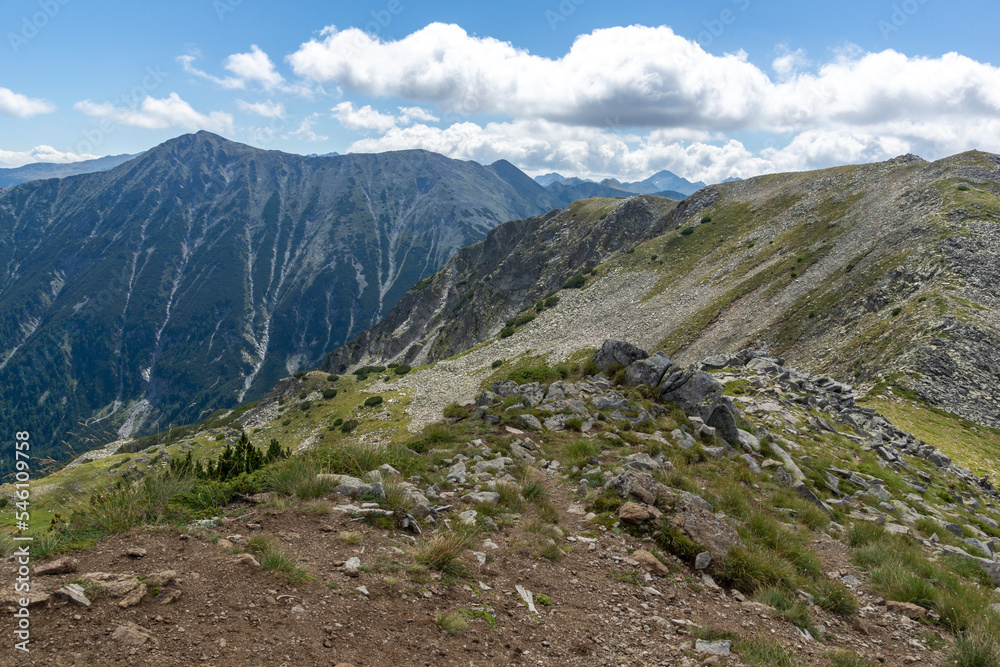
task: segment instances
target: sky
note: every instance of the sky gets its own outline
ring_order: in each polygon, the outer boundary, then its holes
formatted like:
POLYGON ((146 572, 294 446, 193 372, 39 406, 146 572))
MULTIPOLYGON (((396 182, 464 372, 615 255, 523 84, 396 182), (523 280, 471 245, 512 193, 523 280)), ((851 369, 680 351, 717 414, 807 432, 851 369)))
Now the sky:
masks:
POLYGON ((303 154, 367 152, 421 148, 484 164, 505 158, 533 176, 550 172, 596 179, 640 180, 661 169, 702 181, 882 160, 908 152, 935 159, 972 149, 1000 152, 1000 82, 995 31, 1000 22, 1000 4, 993 0, 844 0, 820 3, 779 0, 636 1, 556 0, 469 3, 420 0, 279 3, 267 0, 178 0, 141 3, 117 0, 3 0, 0 4, 0 168, 140 152, 176 136, 203 129, 255 146, 303 154))

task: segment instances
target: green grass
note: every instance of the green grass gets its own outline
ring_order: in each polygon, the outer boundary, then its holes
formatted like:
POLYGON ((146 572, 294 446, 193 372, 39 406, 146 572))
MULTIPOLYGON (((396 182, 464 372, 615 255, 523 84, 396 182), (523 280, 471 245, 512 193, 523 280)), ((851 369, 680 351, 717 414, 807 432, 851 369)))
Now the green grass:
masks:
POLYGON ((448 614, 440 614, 436 616, 435 621, 437 626, 451 635, 457 634, 464 630, 468 627, 469 623, 465 616, 461 613, 452 613, 448 614))
POLYGON ((752 637, 741 639, 735 642, 733 649, 742 661, 750 665, 756 665, 764 667, 798 667, 799 663, 782 645, 778 639, 765 635, 757 635, 752 637))
POLYGON ((248 549, 256 555, 262 568, 272 572, 289 582, 295 584, 314 579, 302 566, 299 562, 282 550, 274 539, 266 535, 256 535, 248 540, 248 549))
POLYGON ((473 546, 476 536, 476 531, 462 527, 456 527, 455 529, 438 533, 418 546, 415 555, 416 561, 440 572, 454 576, 459 576, 465 571, 458 559, 462 553, 473 546))

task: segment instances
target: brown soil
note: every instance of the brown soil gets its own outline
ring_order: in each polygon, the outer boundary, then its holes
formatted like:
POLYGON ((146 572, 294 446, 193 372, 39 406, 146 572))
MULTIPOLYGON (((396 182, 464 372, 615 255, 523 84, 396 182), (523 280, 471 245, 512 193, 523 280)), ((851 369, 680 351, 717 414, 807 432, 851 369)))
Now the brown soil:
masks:
MULTIPOLYGON (((134 608, 121 609, 114 598, 98 597, 89 608, 57 600, 33 609, 30 655, 13 650, 13 619, 6 613, 1 626, 7 645, 0 650, 3 665, 216 665, 221 666, 352 665, 657 665, 744 664, 734 655, 718 658, 694 653, 687 626, 691 623, 744 636, 762 633, 778 637, 804 665, 830 665, 823 653, 848 647, 884 665, 942 665, 944 650, 932 651, 917 641, 923 632, 937 632, 889 613, 863 585, 857 592, 862 608, 858 622, 844 621, 813 607, 815 619, 833 634, 821 642, 804 640, 795 627, 751 603, 740 603, 731 594, 704 586, 697 573, 678 564, 675 575, 650 582, 663 596, 645 593, 641 586, 611 577, 640 572, 622 560, 643 542, 602 530, 596 543, 563 542, 573 548, 555 564, 532 553, 540 538, 520 525, 481 535, 500 547, 475 546, 489 557, 483 566, 467 551, 465 579, 446 581, 435 573, 405 571, 404 566, 412 561, 413 539, 401 533, 390 533, 336 511, 320 514, 293 507, 279 511, 256 506, 236 514, 255 513, 214 530, 216 536, 251 535, 246 522, 256 522, 311 571, 316 580, 293 586, 262 568, 236 562, 237 556, 200 535, 184 539, 177 530, 138 530, 104 540, 96 547, 73 555, 80 560, 78 573, 35 578, 35 584, 49 593, 91 571, 146 574, 172 568, 179 573, 180 600, 163 606, 151 594, 134 608), (438 627, 436 616, 486 607, 496 616, 495 629, 480 617, 453 636, 438 627), (131 647, 110 637, 117 627, 130 621, 149 631, 153 640, 131 647), (531 615, 514 589, 516 585, 551 598, 552 606, 537 605, 538 615, 531 615), (338 565, 353 555, 370 569, 350 579, 338 565), (352 546, 339 537, 341 531, 361 531, 366 539, 352 546), (139 546, 148 555, 134 560, 126 552, 139 546), (355 590, 366 586, 369 597, 355 590)), ((842 544, 824 539, 814 544, 826 571, 852 573, 842 544)), ((595 533, 595 528, 579 515, 562 511, 560 525, 569 537, 595 533)), ((564 489, 554 488, 553 501, 564 510, 574 502, 564 489)), ((3 579, 12 582, 13 564, 6 562, 3 579)))

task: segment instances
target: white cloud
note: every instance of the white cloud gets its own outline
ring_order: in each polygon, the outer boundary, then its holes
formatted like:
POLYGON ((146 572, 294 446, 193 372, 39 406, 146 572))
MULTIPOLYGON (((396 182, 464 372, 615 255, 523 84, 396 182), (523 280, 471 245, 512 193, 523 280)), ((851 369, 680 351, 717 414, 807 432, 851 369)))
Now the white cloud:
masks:
POLYGON ((373 130, 383 134, 396 126, 396 119, 393 115, 380 112, 367 105, 360 108, 355 108, 352 102, 342 102, 331 108, 332 114, 346 129, 357 131, 373 130))
POLYGON ((182 55, 177 58, 185 72, 195 76, 209 81, 227 89, 241 89, 245 88, 245 83, 242 79, 231 77, 222 78, 217 77, 195 67, 194 64, 196 57, 192 55, 182 55))
POLYGON ((11 116, 21 118, 26 118, 55 111, 56 106, 44 100, 28 97, 20 93, 16 93, 5 87, 0 87, 0 115, 11 116))
POLYGON ((215 76, 198 68, 193 65, 201 53, 182 55, 177 58, 186 73, 207 81, 226 89, 246 89, 252 84, 256 84, 266 91, 284 92, 311 98, 315 92, 310 85, 301 82, 295 83, 287 82, 277 69, 270 57, 255 44, 252 44, 250 52, 230 54, 225 60, 222 66, 233 75, 224 77, 215 76))
POLYGON ((887 122, 904 118, 964 120, 1000 116, 1000 68, 953 53, 936 58, 910 58, 893 50, 865 54, 855 47, 843 49, 835 60, 813 73, 801 71, 809 65, 803 52, 786 50, 771 64, 779 79, 775 81, 749 61, 745 53, 714 55, 666 27, 631 26, 602 29, 578 37, 566 54, 556 59, 541 57, 489 37, 470 36, 458 25, 432 24, 397 41, 384 41, 353 28, 341 30, 331 26, 288 57, 295 73, 318 82, 335 82, 346 90, 374 96, 431 102, 443 109, 467 117, 478 114, 501 114, 513 118, 532 118, 597 127, 681 128, 709 131, 757 130, 783 132, 819 129, 834 121, 854 125, 887 122))
POLYGON ((275 66, 267 54, 254 43, 249 53, 239 53, 228 56, 223 67, 237 76, 238 80, 257 82, 266 90, 272 89, 284 83, 283 77, 276 71, 275 66))
POLYGON ((284 104, 279 102, 275 103, 270 100, 254 103, 249 103, 241 99, 237 99, 236 102, 238 107, 243 111, 256 114, 268 118, 283 118, 285 114, 284 104))
POLYGON ((95 159, 99 156, 88 154, 77 154, 58 151, 51 146, 40 145, 27 151, 8 151, 0 149, 0 168, 13 168, 33 163, 42 162, 66 164, 86 160, 95 159))
POLYGON ((398 118, 399 125, 408 125, 415 122, 438 122, 440 119, 428 110, 421 107, 411 106, 413 107, 399 107, 400 114, 398 118))
POLYGON ((628 180, 646 178, 652 172, 668 169, 693 180, 716 182, 730 176, 752 176, 774 168, 773 162, 755 156, 738 141, 728 141, 719 146, 698 141, 689 143, 653 133, 645 136, 586 127, 572 126, 541 120, 517 120, 509 123, 492 122, 483 126, 470 122, 456 123, 444 128, 418 124, 404 128, 393 128, 383 136, 360 139, 349 147, 350 152, 374 152, 420 148, 444 154, 453 158, 488 163, 501 159, 507 159, 530 173, 560 172, 598 180, 609 177, 628 180))
POLYGON ((88 115, 123 125, 151 129, 161 129, 176 127, 194 131, 203 129, 224 134, 231 134, 233 130, 233 118, 231 114, 219 111, 214 111, 206 115, 198 112, 175 93, 171 93, 167 98, 159 99, 147 96, 137 108, 117 107, 110 103, 96 103, 86 100, 75 103, 74 108, 88 115))
POLYGON ((298 128, 285 136, 288 137, 295 136, 302 140, 310 142, 319 142, 326 141, 328 137, 316 133, 313 129, 313 125, 318 116, 314 114, 313 116, 303 119, 298 128))

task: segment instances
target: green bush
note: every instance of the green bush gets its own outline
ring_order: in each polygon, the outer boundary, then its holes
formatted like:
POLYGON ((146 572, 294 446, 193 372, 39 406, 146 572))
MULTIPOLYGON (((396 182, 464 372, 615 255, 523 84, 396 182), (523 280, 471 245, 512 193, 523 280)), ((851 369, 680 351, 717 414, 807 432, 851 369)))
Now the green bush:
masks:
POLYGON ((323 398, 328 400, 334 398, 338 395, 338 391, 333 388, 324 388, 322 391, 323 398))
POLYGON ((552 296, 545 299, 543 303, 546 308, 551 308, 555 306, 559 303, 559 296, 552 296))
POLYGON ((699 224, 703 224, 710 223, 712 220, 711 216, 705 215, 707 216, 702 217, 699 224))
POLYGON ((384 400, 382 396, 377 395, 367 398, 364 402, 364 407, 373 407, 382 404, 384 400))
POLYGON ((578 274, 565 281, 567 282, 563 285, 563 289, 579 289, 583 287, 586 283, 586 278, 583 274, 578 274))
POLYGON ((351 419, 350 420, 344 421, 341 426, 341 431, 346 434, 346 433, 350 433, 359 426, 359 421, 351 419))
POLYGON ((327 377, 327 381, 333 383, 339 380, 340 379, 338 375, 334 374, 329 374, 327 377))
POLYGON ((501 338, 506 338, 511 336, 515 333, 515 329, 511 326, 507 326, 500 330, 500 334, 499 334, 501 338))
POLYGON ((294 374, 294 377, 298 378, 302 378, 306 376, 307 372, 308 371, 302 370, 300 370, 294 374))
POLYGON ((405 375, 411 371, 412 367, 408 365, 402 364, 404 365, 399 365, 395 367, 394 372, 395 374, 400 376, 405 375))
POLYGON ((901 307, 894 307, 891 312, 891 316, 895 317, 899 315, 901 313, 902 309, 901 307))
POLYGON ((694 228, 692 227, 687 227, 680 231, 681 235, 687 236, 690 235, 694 233, 694 228))
POLYGON ((505 360, 499 359, 492 362, 491 367, 491 368, 495 369, 499 368, 503 365, 504 361, 505 360))

